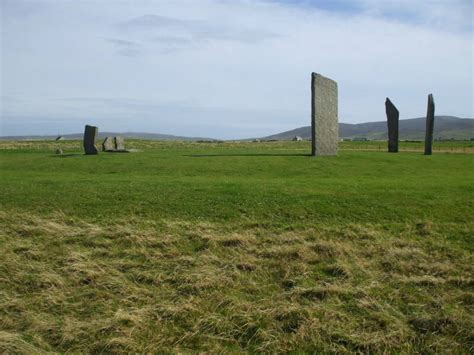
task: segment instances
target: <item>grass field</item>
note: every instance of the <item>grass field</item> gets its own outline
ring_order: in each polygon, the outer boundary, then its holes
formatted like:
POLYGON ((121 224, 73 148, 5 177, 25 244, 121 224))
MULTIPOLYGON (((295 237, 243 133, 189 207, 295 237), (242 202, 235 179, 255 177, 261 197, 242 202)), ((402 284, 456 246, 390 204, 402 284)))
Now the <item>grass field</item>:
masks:
POLYGON ((127 147, 141 150, 135 153, 83 156, 79 141, 61 141, 65 155, 54 155, 55 142, 0 142, 1 185, 0 238, 0 352, 272 352, 378 352, 473 353, 474 349, 474 264, 473 256, 474 212, 474 142, 436 142, 433 156, 422 156, 422 143, 402 143, 400 154, 386 154, 384 142, 342 142, 338 157, 309 157, 309 142, 229 143, 196 143, 127 141, 127 147))

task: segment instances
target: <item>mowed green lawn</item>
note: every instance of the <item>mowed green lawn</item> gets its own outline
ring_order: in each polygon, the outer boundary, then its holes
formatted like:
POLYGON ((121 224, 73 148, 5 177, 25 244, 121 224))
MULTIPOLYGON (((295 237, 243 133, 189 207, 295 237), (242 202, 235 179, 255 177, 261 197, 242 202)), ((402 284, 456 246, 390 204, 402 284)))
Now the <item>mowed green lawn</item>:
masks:
POLYGON ((336 157, 310 157, 308 143, 293 143, 237 144, 194 144, 152 143, 140 153, 124 154, 100 154, 96 156, 84 156, 80 151, 66 150, 64 156, 55 156, 52 150, 13 150, 1 152, 2 176, 2 201, 4 208, 44 214, 59 211, 89 220, 104 222, 137 216, 144 218, 198 220, 239 223, 249 221, 281 226, 319 223, 384 222, 415 222, 426 219, 436 223, 455 222, 467 222, 473 207, 474 156, 466 154, 443 154, 424 156, 418 153, 387 154, 383 152, 343 151, 336 157))
MULTIPOLYGON (((415 351, 472 353, 474 348, 473 315, 474 158, 471 143, 449 145, 429 157, 413 151, 394 154, 369 149, 385 143, 342 143, 338 157, 309 157, 309 142, 227 143, 196 143, 129 141, 127 146, 141 151, 132 153, 83 156, 79 142, 61 142, 65 155, 54 155, 56 144, 45 142, 0 142, 1 185, 0 280, 0 350, 27 352, 50 351, 109 352, 196 351, 410 352, 415 351)), ((415 143, 406 143, 406 150, 418 149, 415 143)))

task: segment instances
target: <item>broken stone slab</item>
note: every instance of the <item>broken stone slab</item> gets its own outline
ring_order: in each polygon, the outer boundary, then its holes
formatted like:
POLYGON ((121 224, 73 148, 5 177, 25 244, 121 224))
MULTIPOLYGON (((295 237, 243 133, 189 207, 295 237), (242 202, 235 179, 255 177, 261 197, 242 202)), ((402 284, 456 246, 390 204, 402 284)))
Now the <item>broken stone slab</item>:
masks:
POLYGON ((386 98, 385 104, 387 120, 388 130, 388 152, 394 152, 394 153, 398 152, 399 130, 399 112, 390 100, 389 98, 386 98))
POLYGON ((124 138, 120 136, 115 136, 117 137, 106 137, 103 143, 102 142, 102 147, 103 151, 113 153, 127 153, 131 151, 126 149, 125 148, 124 138))
POLYGON ((112 151, 115 150, 115 146, 114 141, 112 137, 106 137, 103 142, 102 145, 102 150, 106 152, 112 151))
POLYGON ((432 153, 433 134, 434 128, 434 121, 435 105, 433 97, 433 95, 429 93, 428 98, 427 112, 426 121, 425 144, 424 156, 425 155, 431 155, 432 153))
POLYGON ((94 126, 86 125, 83 140, 83 144, 84 150, 86 155, 93 155, 98 154, 98 151, 95 145, 95 141, 98 134, 98 128, 94 126))
POLYGON ((114 136, 115 148, 116 150, 121 151, 125 151, 125 145, 124 138, 120 136, 116 136, 115 138, 114 136))
POLYGON ((339 137, 338 136, 338 89, 335 81, 316 73, 312 73, 311 89, 312 95, 311 117, 312 149, 312 156, 337 155, 339 137))

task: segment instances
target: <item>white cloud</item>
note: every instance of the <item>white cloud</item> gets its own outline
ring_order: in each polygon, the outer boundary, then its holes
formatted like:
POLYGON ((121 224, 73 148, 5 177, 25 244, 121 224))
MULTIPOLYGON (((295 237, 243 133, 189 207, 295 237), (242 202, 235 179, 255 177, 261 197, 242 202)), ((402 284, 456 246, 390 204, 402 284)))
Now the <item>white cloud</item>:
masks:
MULTIPOLYGON (((226 138, 262 135, 309 124, 310 98, 310 72, 317 71, 339 82, 341 122, 384 120, 384 97, 389 96, 400 111, 402 119, 425 115, 427 93, 434 92, 438 113, 473 117, 473 33, 450 26, 445 30, 440 26, 444 4, 433 8, 422 3, 391 9, 391 3, 363 1, 363 11, 355 13, 332 12, 314 7, 255 1, 231 1, 203 0, 196 1, 120 2, 54 2, 30 11, 27 5, 11 11, 11 3, 2 2, 2 90, 2 134, 13 134, 7 118, 15 117, 24 124, 24 131, 49 127, 44 121, 61 119, 62 126, 51 133, 80 130, 85 121, 98 124, 102 130, 135 129, 176 134, 203 135, 226 138), (405 9, 411 11, 405 22, 400 14, 405 9), (34 119, 35 115, 43 118, 40 123, 34 119)), ((451 24, 459 15, 462 4, 446 10, 446 19, 451 24)))
POLYGON ((360 0, 362 7, 367 14, 373 16, 380 16, 433 26, 440 29, 458 31, 473 30, 473 4, 472 0, 436 0, 414 1, 406 0, 398 1, 360 0))

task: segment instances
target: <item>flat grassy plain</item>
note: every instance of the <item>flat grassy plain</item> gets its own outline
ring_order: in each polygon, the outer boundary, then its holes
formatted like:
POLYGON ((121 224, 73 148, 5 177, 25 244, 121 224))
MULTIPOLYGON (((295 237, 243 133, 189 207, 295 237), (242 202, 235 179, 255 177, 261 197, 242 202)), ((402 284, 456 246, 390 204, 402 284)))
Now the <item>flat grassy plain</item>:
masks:
POLYGON ((474 159, 472 142, 436 142, 433 156, 422 156, 422 143, 402 143, 400 154, 385 154, 385 142, 342 142, 338 157, 309 157, 309 142, 221 143, 162 142, 129 140, 127 146, 141 151, 135 153, 83 156, 79 140, 61 142, 65 155, 54 155, 57 143, 36 141, 24 142, 0 142, 1 193, 0 228, 0 352, 243 352, 377 352, 472 353, 474 349, 474 215, 474 159))

